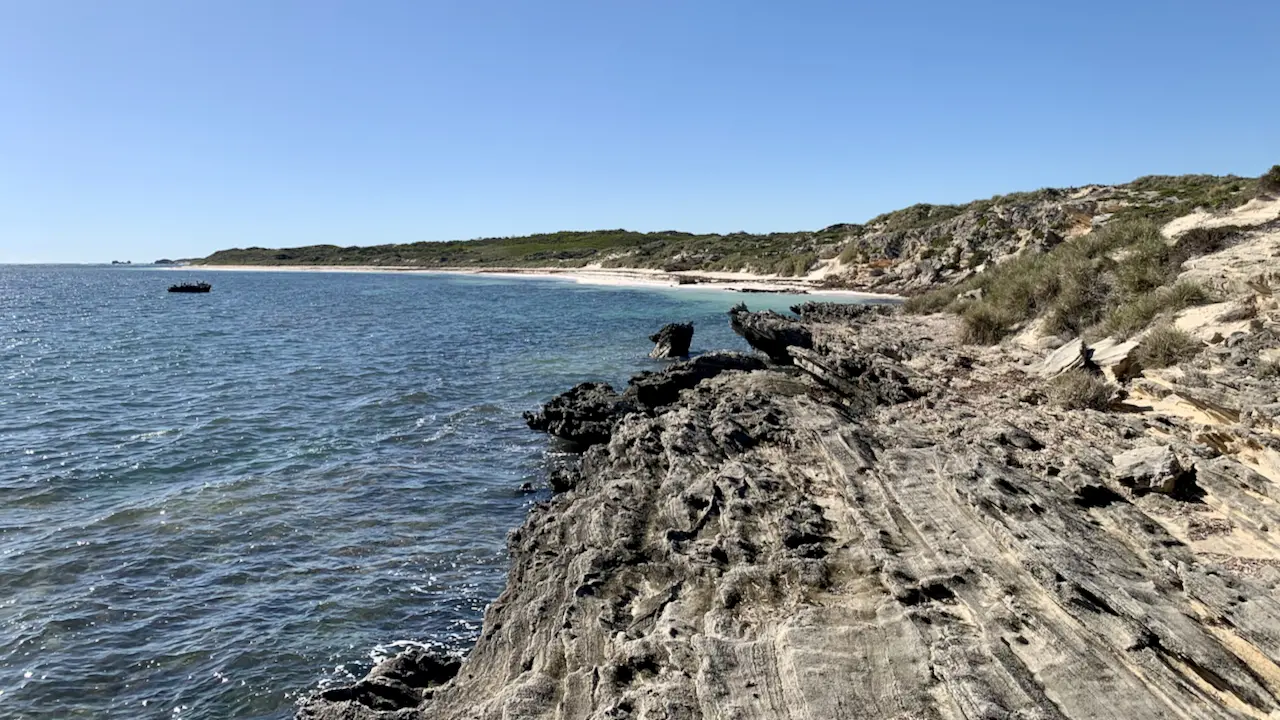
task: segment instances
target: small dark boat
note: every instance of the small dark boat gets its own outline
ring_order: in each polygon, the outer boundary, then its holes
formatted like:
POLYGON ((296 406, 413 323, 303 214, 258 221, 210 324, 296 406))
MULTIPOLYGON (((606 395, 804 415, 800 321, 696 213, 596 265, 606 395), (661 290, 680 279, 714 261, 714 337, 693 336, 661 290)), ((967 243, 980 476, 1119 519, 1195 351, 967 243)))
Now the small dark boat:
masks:
POLYGON ((167 292, 176 293, 208 293, 211 289, 211 284, 204 282, 196 282, 194 283, 182 283, 170 286, 167 292))

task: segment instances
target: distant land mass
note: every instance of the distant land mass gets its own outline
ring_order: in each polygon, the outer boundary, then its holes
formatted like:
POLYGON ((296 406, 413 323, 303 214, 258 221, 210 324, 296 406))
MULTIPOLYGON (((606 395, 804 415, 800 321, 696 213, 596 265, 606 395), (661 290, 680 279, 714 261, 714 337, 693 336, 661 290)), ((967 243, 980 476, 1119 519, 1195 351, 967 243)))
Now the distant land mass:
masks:
POLYGON ((191 264, 223 266, 349 266, 432 269, 569 268, 587 267, 656 269, 669 272, 706 271, 744 272, 762 276, 804 278, 818 286, 909 293, 963 282, 992 262, 1028 250, 1047 251, 1066 239, 1086 234, 1096 226, 1117 219, 1141 219, 1162 222, 1197 210, 1220 211, 1239 206, 1256 195, 1259 179, 1234 176, 1185 175, 1181 176, 1147 176, 1123 185, 1095 185, 1014 193, 956 205, 918 204, 878 216, 863 224, 835 224, 820 230, 776 233, 695 234, 677 231, 639 232, 626 230, 568 231, 516 237, 344 247, 324 245, 277 249, 255 247, 221 250, 191 264))

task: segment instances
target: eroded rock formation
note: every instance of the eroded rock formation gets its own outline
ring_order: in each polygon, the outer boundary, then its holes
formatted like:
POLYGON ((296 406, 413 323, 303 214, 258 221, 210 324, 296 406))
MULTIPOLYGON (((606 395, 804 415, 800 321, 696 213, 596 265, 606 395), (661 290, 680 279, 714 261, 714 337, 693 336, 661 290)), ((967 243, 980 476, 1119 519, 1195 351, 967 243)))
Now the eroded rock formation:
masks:
POLYGON ((650 336, 650 341, 654 342, 655 346, 650 353, 650 357, 657 359, 688 357, 695 326, 691 323, 671 323, 664 326, 656 333, 650 336))
POLYGON ((1136 380, 1126 412, 1067 411, 1046 404, 1040 356, 1021 349, 960 347, 954 318, 853 313, 842 322, 799 322, 742 310, 733 317, 780 366, 692 370, 585 403, 589 422, 612 417, 556 499, 536 507, 510 541, 512 565, 507 588, 487 611, 481 638, 452 681, 407 693, 395 709, 355 692, 311 698, 298 713, 308 720, 518 718, 1264 718, 1280 712, 1280 443, 1276 436, 1280 383, 1250 369, 1269 341, 1259 332, 1223 351, 1241 363, 1211 378, 1188 365, 1136 380))
POLYGON ((771 311, 752 313, 745 304, 740 303, 729 311, 731 328, 753 348, 765 354, 773 363, 790 364, 792 360, 787 348, 795 347, 807 348, 812 346, 812 335, 808 326, 796 320, 771 311))

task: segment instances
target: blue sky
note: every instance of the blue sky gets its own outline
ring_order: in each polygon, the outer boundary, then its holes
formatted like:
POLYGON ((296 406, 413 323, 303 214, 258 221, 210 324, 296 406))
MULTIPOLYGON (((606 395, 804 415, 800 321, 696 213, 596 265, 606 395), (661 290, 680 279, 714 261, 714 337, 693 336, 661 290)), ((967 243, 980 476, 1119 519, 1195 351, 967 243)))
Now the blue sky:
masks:
POLYGON ((1150 173, 1259 174, 1280 160, 1279 2, 942 2, 708 1, 156 0, 0 0, 0 262, 134 260, 194 256, 233 246, 410 242, 599 228, 732 232, 809 229, 858 220, 917 202, 957 202, 1015 190, 1129 180, 1150 173))

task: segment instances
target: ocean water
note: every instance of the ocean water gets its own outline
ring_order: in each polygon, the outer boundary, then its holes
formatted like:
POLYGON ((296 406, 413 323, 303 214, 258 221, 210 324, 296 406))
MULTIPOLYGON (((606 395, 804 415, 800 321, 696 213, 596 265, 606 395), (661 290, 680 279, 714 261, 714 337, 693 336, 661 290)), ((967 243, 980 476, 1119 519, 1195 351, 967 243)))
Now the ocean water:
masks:
POLYGON ((539 483, 553 445, 524 426, 519 413, 582 380, 622 383, 636 371, 657 368, 646 336, 668 321, 695 321, 694 350, 747 348, 728 328, 725 312, 735 302, 782 308, 797 298, 691 290, 644 290, 578 285, 563 281, 430 275, 257 272, 178 272, 137 268, 0 266, 0 718, 289 718, 300 695, 361 675, 373 661, 413 642, 462 652, 475 640, 483 610, 505 582, 505 537, 547 491, 521 492, 523 482, 539 483), (215 284, 208 295, 168 294, 167 285, 198 276, 215 284))

